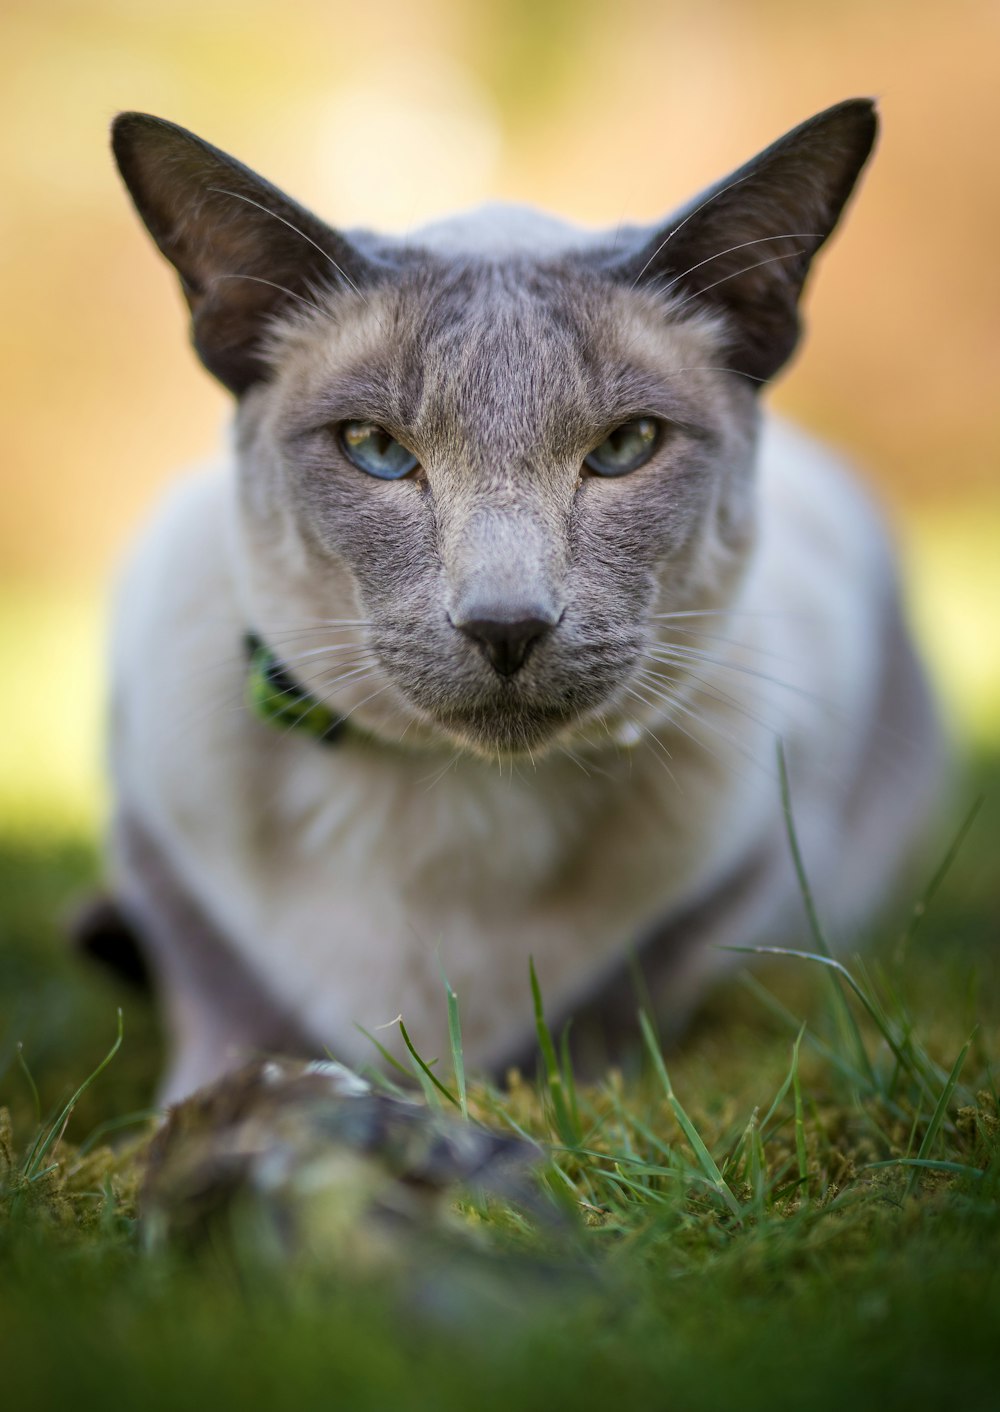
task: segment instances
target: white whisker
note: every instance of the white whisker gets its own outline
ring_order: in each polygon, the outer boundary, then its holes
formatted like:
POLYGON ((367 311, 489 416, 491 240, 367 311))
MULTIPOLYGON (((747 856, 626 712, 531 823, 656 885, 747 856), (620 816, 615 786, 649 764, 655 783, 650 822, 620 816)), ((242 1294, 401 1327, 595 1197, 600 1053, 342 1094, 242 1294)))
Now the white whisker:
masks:
POLYGON ((726 660, 704 650, 678 645, 659 644, 647 650, 645 654, 653 659, 682 665, 687 662, 700 662, 725 671, 735 672, 776 686, 793 693, 822 708, 825 704, 821 697, 796 684, 742 664, 726 660))
MULTIPOLYGON (((683 702, 673 693, 663 690, 661 686, 647 680, 645 684, 647 689, 669 709, 671 727, 678 730, 711 755, 721 764, 728 768, 736 768, 733 762, 725 760, 703 740, 696 736, 679 721, 673 713, 680 712, 696 724, 708 729, 757 768, 763 770, 765 774, 771 774, 761 763, 741 742, 704 712, 697 711, 683 702)), ((641 678, 647 675, 639 672, 641 678)))
MULTIPOLYGON (((822 239, 821 234, 814 232, 797 232, 769 235, 731 245, 701 260, 675 276, 658 292, 665 293, 698 269, 728 254, 747 248, 775 240, 796 239, 822 239)), ((751 265, 748 269, 757 268, 751 265)))
POLYGON ((253 282, 270 287, 305 305, 318 315, 323 316, 323 310, 311 300, 276 282, 244 273, 223 273, 214 277, 212 283, 217 284, 223 281, 238 279, 253 282))
MULTIPOLYGON (((658 747, 665 759, 654 753, 654 757, 666 771, 679 793, 684 794, 671 766, 672 756, 664 743, 651 728, 641 721, 636 720, 634 723, 640 731, 648 748, 652 749, 650 740, 658 747)), ((655 710, 653 704, 644 698, 632 688, 628 687, 627 692, 637 699, 650 710, 655 710)))
POLYGON ((243 194, 223 188, 212 186, 209 190, 241 201, 254 207, 266 215, 281 223, 309 244, 328 261, 337 273, 367 306, 369 302, 353 280, 331 255, 316 241, 289 220, 261 203, 243 194))
POLYGON ((707 679, 688 669, 684 669, 684 676, 680 678, 647 669, 640 669, 637 674, 647 679, 652 678, 658 683, 687 688, 692 692, 733 710, 770 732, 778 732, 779 725, 763 718, 749 708, 745 702, 725 692, 707 679))
POLYGON ((671 314, 676 314, 688 304, 703 297, 707 293, 727 282, 770 264, 796 258, 802 254, 801 249, 784 254, 770 257, 766 259, 743 267, 724 276, 687 297, 671 307, 671 314))
POLYGON ((675 226, 671 229, 649 257, 631 284, 630 289, 635 289, 650 266, 671 242, 692 219, 723 196, 748 180, 754 173, 749 173, 714 191, 693 209, 675 226))

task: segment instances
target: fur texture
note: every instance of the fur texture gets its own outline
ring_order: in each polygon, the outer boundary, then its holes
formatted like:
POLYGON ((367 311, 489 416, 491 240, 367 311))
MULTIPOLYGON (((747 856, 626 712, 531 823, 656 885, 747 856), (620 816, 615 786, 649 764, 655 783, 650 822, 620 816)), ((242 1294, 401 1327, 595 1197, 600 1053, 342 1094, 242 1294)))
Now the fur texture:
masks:
POLYGON ((760 420, 759 389, 785 362, 798 336, 797 300, 813 254, 832 229, 875 136, 871 105, 854 101, 811 119, 657 231, 590 237, 536 214, 490 207, 400 242, 335 233, 228 157, 174 126, 133 114, 118 120, 114 145, 123 174, 156 241, 181 274, 200 357, 239 397, 232 457, 178 489, 137 548, 120 593, 114 652, 115 852, 120 893, 146 939, 166 992, 178 1045, 165 1093, 174 1099, 268 1044, 330 1050, 351 1063, 373 1057, 357 1026, 378 1026, 400 1012, 425 1053, 445 1046, 439 961, 461 996, 468 1062, 496 1069, 529 1043, 528 957, 557 1018, 603 995, 605 1015, 624 1008, 614 973, 639 943, 664 1017, 680 1017, 724 955, 713 946, 787 939, 801 923, 775 775, 775 739, 785 742, 800 836, 822 909, 839 936, 863 922, 889 886, 932 798, 938 759, 937 724, 901 620, 891 554, 874 510, 828 454, 796 433, 760 420), (360 727, 335 749, 268 729, 240 708, 245 632, 258 632, 301 683, 360 727), (375 479, 347 460, 337 429, 350 421, 377 423, 417 457, 417 470, 398 482, 375 479), (613 430, 640 416, 660 427, 652 459, 621 478, 590 474, 583 461, 613 430), (519 671, 502 675, 463 625, 482 621, 544 625, 519 671))

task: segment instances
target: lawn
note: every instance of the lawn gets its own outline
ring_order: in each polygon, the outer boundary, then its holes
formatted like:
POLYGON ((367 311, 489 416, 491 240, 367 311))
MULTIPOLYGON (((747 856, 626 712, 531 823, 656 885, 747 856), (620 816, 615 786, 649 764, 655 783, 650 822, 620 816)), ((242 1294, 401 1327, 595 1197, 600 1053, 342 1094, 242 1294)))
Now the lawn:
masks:
MULTIPOLYGON (((783 955, 719 990, 681 1048, 662 1054, 653 1029, 637 1020, 632 1062, 583 1089, 563 1065, 558 1034, 537 1073, 498 1093, 471 1082, 467 1106, 497 1130, 531 1132, 544 1147, 532 1188, 511 1198, 462 1196, 420 1230, 403 1224, 391 1269, 359 1256, 357 1241, 305 1242, 293 1259, 275 1262, 234 1212, 191 1252, 145 1246, 135 1192, 162 1036, 149 1003, 69 954, 64 919, 100 874, 93 813, 81 786, 61 813, 46 806, 59 772, 9 775, 7 823, 0 833, 0 1102, 10 1113, 0 1132, 0 1381, 6 1406, 461 1408, 656 1406, 683 1409, 876 1406, 995 1408, 1000 1375, 1000 972, 995 931, 1000 909, 1000 757, 993 745, 995 676, 973 691, 975 755, 942 823, 941 864, 883 920, 863 957, 843 957, 848 977, 815 960, 783 955), (62 1123, 66 1101, 113 1047, 122 1011, 123 1042, 62 1123)), ((463 1123, 456 1049, 412 1087, 434 1121, 463 1123)), ((803 949, 818 952, 803 912, 803 949)), ((44 633, 32 632, 29 648, 44 656, 44 633)), ((964 649, 939 642, 938 662, 964 649)))

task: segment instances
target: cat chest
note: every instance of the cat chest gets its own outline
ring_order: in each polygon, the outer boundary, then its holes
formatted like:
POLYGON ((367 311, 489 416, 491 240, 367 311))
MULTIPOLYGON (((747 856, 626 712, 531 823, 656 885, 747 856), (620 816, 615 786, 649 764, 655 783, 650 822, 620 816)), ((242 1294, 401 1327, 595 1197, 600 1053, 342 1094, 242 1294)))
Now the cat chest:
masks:
POLYGON ((701 879, 710 860, 697 819, 678 819, 671 799, 633 775, 614 781, 560 772, 493 771, 413 757, 390 761, 289 741, 277 752, 230 771, 226 787, 206 776, 199 801, 189 801, 176 835, 192 882, 235 945, 276 995, 302 1017, 311 1032, 353 1063, 371 1059, 358 1034, 402 1013, 412 1033, 436 1051, 445 1041, 442 969, 460 992, 470 1063, 488 1064, 529 1036, 531 1011, 528 961, 534 961, 550 1003, 561 1008, 701 879))

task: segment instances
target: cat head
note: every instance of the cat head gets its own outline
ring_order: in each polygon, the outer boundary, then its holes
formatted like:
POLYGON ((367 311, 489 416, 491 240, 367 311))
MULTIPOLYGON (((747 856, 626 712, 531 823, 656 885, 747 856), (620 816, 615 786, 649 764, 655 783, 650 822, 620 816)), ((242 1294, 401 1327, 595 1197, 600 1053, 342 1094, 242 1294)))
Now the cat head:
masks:
POLYGON ((114 149, 123 177, 153 238, 180 275, 199 357, 238 398, 239 505, 236 566, 247 626, 268 638, 301 681, 378 735, 444 740, 481 754, 536 752, 560 741, 627 737, 631 722, 669 713, 634 690, 645 652, 669 630, 664 613, 723 607, 736 590, 754 543, 753 461, 759 391, 789 359, 799 335, 798 301, 813 256, 833 229, 875 140, 876 120, 871 103, 854 99, 809 119, 656 229, 589 236, 534 213, 495 207, 399 239, 334 231, 239 163, 181 128, 143 114, 124 114, 114 123, 114 149))

